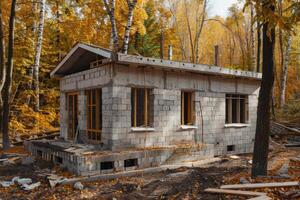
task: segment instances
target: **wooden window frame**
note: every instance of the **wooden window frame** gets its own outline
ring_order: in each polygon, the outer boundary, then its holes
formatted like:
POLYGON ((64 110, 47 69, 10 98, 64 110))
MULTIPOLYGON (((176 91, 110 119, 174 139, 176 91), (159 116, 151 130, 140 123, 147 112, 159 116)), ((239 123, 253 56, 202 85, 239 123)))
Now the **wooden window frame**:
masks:
POLYGON ((102 91, 103 90, 100 88, 95 89, 85 90, 86 95, 87 105, 87 114, 86 112, 87 127, 86 131, 87 137, 88 140, 94 142, 101 142, 102 138, 102 91), (96 117, 95 121, 96 125, 96 128, 93 128, 93 111, 92 113, 93 108, 95 109, 96 113, 95 112, 96 117), (96 96, 95 99, 95 103, 93 103, 93 93, 94 91, 96 96))
POLYGON ((193 91, 181 91, 181 125, 195 125, 196 118, 195 115, 195 92, 193 91), (185 106, 185 97, 186 93, 188 96, 188 105, 186 110, 185 106), (189 119, 185 119, 185 113, 187 110, 187 118, 189 119))
POLYGON ((245 124, 249 123, 249 99, 248 95, 240 94, 226 94, 225 107, 225 124, 245 124), (235 104, 236 111, 235 115, 236 121, 233 120, 233 106, 234 106, 232 102, 233 99, 237 100, 236 105, 235 104), (241 108, 241 104, 242 100, 244 100, 243 105, 243 112, 242 114, 241 108), (243 114, 243 120, 241 119, 243 114))
POLYGON ((150 102, 149 98, 150 98, 151 89, 149 88, 131 88, 132 96, 131 98, 133 99, 132 106, 133 112, 130 114, 134 115, 131 117, 133 121, 131 124, 133 125, 131 126, 135 128, 138 127, 150 127, 152 126, 152 122, 150 120, 149 112, 150 114, 149 108, 150 102), (139 90, 144 90, 144 97, 143 101, 144 101, 143 109, 143 113, 144 123, 140 126, 137 125, 137 118, 138 102, 138 98, 137 91, 139 90))

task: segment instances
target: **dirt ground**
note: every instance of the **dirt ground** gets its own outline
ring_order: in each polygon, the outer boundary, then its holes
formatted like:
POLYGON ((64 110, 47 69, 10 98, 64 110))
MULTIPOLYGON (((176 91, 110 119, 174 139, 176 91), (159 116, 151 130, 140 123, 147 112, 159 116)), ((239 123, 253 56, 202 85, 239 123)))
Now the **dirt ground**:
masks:
MULTIPOLYGON (((73 176, 67 172, 61 171, 57 166, 53 166, 50 162, 38 161, 30 165, 15 164, 13 165, 0 166, 0 181, 6 180, 10 180, 14 177, 18 176, 22 178, 32 178, 34 182, 41 181, 41 186, 31 191, 25 191, 17 186, 13 186, 6 188, 0 187, 0 200, 9 200, 16 199, 20 200, 31 199, 75 199, 108 199, 117 200, 122 199, 126 200, 157 199, 205 199, 209 200, 218 199, 246 199, 238 197, 204 193, 204 188, 217 188, 221 185, 226 184, 235 184, 240 183, 241 176, 251 182, 289 181, 295 180, 300 181, 299 176, 287 179, 262 179, 251 180, 250 175, 251 164, 247 161, 251 160, 251 155, 241 155, 238 159, 234 159, 227 157, 223 158, 222 161, 199 168, 190 168, 184 167, 174 170, 169 170, 162 172, 112 180, 102 181, 87 183, 82 183, 86 189, 80 190, 73 189, 73 185, 58 186, 54 188, 50 187, 48 182, 43 174, 48 173, 54 173, 68 177, 73 176)), ((300 150, 288 150, 287 149, 270 152, 269 171, 269 175, 276 175, 277 170, 291 158, 299 155, 300 150)), ((300 188, 281 188, 275 189, 255 190, 265 192, 273 199, 287 199, 281 196, 285 191, 295 190, 300 188)), ((12 152, 21 152, 23 149, 18 149, 12 152)))

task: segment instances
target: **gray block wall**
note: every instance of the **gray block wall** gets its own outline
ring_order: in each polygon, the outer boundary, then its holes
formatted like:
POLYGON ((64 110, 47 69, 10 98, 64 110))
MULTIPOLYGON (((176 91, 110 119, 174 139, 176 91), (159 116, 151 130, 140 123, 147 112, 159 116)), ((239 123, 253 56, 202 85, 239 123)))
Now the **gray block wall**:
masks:
POLYGON ((149 68, 136 68, 132 66, 117 65, 93 69, 68 76, 61 80, 61 129, 63 137, 67 132, 66 109, 66 93, 70 91, 80 91, 79 104, 80 113, 79 122, 83 135, 86 124, 86 103, 84 91, 91 88, 102 88, 102 111, 103 118, 102 141, 105 146, 110 149, 115 150, 134 147, 139 148, 160 146, 160 147, 184 143, 202 143, 202 128, 203 130, 203 139, 204 143, 215 144, 215 154, 218 155, 229 153, 241 153, 252 152, 253 140, 255 132, 257 100, 260 82, 256 80, 239 79, 227 77, 203 75, 184 72, 168 72, 157 69, 149 68), (153 94, 154 119, 153 123, 154 131, 148 132, 134 132, 131 128, 131 87, 142 87, 152 88, 153 94), (226 93, 249 94, 249 124, 243 128, 231 127, 225 127, 225 97, 226 93), (181 125, 180 121, 181 115, 181 90, 195 91, 196 111, 196 123, 197 129, 181 130, 181 125), (235 145, 235 151, 231 152, 227 152, 227 145, 235 145), (201 103, 203 119, 203 125, 202 122, 199 102, 201 103))

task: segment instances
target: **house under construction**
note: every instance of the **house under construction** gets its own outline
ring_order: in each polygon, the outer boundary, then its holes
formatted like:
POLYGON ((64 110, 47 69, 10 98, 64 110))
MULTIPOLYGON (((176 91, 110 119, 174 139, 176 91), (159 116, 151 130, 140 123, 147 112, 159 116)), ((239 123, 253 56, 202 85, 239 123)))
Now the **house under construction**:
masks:
POLYGON ((181 62, 117 53, 95 46, 82 43, 77 43, 50 75, 60 80, 60 133, 61 139, 33 141, 27 144, 28 149, 36 156, 55 162, 80 175, 88 175, 106 173, 114 171, 133 170, 139 168, 145 168, 178 162, 199 160, 220 155, 246 153, 252 152, 255 134, 257 102, 261 78, 261 73, 242 71, 214 66, 181 62))

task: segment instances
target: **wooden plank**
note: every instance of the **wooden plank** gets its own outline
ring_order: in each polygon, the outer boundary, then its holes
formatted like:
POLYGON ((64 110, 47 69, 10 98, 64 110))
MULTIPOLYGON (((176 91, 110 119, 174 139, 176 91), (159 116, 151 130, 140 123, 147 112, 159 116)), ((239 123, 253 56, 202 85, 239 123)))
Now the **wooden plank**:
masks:
POLYGON ((270 197, 266 196, 258 196, 260 197, 256 197, 248 199, 249 200, 272 200, 270 197))
POLYGON ((247 196, 265 196, 266 194, 261 192, 245 191, 236 190, 222 189, 210 188, 208 188, 203 191, 208 193, 223 194, 236 195, 247 196))
POLYGON ((300 130, 299 130, 295 128, 291 128, 276 122, 272 122, 275 124, 279 126, 292 132, 294 132, 300 134, 300 130))
POLYGON ((245 184, 226 185, 222 185, 221 188, 222 189, 248 189, 265 188, 283 187, 288 187, 299 186, 299 182, 295 181, 293 182, 279 182, 263 183, 245 184))

